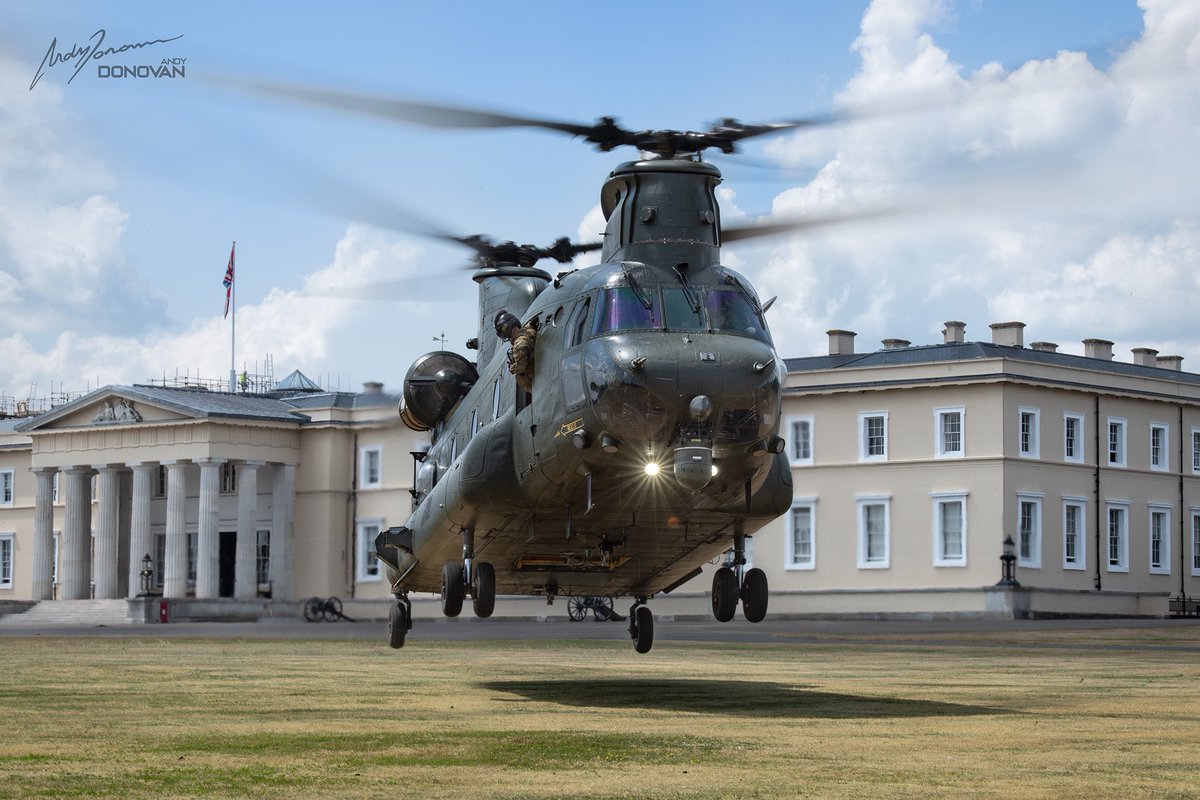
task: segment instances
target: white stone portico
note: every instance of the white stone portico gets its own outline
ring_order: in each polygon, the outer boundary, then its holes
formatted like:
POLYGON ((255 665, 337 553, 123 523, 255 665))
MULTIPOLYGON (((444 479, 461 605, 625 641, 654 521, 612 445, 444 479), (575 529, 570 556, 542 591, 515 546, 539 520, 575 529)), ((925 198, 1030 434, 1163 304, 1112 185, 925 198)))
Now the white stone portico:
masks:
POLYGON ((55 486, 62 488, 62 529, 58 533, 58 599, 113 599, 136 596, 143 591, 142 569, 149 555, 152 586, 166 598, 248 598, 290 592, 292 584, 292 528, 296 466, 300 456, 300 427, 308 418, 276 398, 149 387, 107 387, 30 421, 21 429, 32 441, 32 471, 36 479, 31 587, 32 600, 54 598, 55 540, 55 486))

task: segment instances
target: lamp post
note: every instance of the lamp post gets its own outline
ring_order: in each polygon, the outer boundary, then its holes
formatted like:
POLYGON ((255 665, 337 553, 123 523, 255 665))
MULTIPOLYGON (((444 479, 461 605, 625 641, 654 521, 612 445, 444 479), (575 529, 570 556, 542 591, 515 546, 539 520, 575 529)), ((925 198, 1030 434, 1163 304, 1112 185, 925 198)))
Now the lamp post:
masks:
POLYGON ((147 553, 142 560, 143 567, 139 574, 142 582, 142 591, 137 597, 151 597, 155 596, 152 590, 152 583, 153 573, 151 556, 147 553))
POLYGON ((1002 579, 995 585, 999 587, 1020 587, 1019 583, 1015 578, 1015 563, 1016 559, 1015 550, 1015 544, 1010 534, 1005 539, 1003 543, 1003 552, 1000 558, 1002 565, 1002 579))

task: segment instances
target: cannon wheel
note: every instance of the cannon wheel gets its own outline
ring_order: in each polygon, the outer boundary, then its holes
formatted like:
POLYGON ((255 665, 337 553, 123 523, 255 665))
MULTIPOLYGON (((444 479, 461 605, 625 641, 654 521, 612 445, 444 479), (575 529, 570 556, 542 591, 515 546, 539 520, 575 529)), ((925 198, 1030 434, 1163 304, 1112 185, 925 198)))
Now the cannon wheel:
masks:
POLYGON ((585 599, 580 597, 573 596, 568 599, 568 612, 569 618, 573 621, 580 621, 584 619, 588 610, 585 604, 585 599))

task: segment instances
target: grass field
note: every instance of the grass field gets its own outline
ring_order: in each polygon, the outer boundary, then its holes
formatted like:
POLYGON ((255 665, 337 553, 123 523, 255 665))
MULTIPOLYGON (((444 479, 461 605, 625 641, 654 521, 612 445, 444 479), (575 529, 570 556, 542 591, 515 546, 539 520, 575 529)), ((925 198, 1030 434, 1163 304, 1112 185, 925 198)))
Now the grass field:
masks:
POLYGON ((1200 796, 1200 627, 919 638, 909 641, 728 645, 659 642, 648 656, 635 656, 624 642, 432 642, 413 639, 403 651, 390 651, 382 642, 173 640, 166 638, 0 638, 0 797, 498 797, 502 798, 629 797, 1191 797, 1200 796))

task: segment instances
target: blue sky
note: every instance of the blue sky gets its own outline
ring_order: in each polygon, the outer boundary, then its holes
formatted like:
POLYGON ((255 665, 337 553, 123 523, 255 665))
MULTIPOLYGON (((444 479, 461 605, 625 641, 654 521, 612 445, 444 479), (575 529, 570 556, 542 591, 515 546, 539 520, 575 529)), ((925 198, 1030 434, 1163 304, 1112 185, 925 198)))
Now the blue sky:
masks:
POLYGON ((222 378, 228 371, 229 343, 220 283, 231 240, 238 240, 239 367, 271 353, 280 376, 294 367, 347 388, 369 379, 397 388, 410 362, 444 330, 452 348, 474 334, 474 288, 455 249, 357 223, 350 211, 360 193, 384 196, 453 230, 546 244, 558 236, 595 237, 599 188, 608 170, 634 153, 594 153, 581 143, 536 130, 439 132, 278 102, 205 81, 208 76, 255 77, 580 121, 613 114, 630 127, 697 128, 724 115, 761 122, 885 103, 933 103, 934 111, 754 143, 741 160, 722 160, 725 217, 803 214, 936 199, 938 210, 898 222, 727 250, 727 261, 748 274, 764 296, 781 296, 769 322, 786 357, 822 352, 827 327, 857 329, 864 349, 889 336, 933 343, 944 319, 966 320, 968 338, 987 339, 990 321, 1027 321, 1027 340, 1051 340, 1076 353, 1084 337, 1113 339, 1123 360, 1131 347, 1150 346, 1185 356, 1185 367, 1200 368, 1200 337, 1191 323, 1196 301, 1198 167, 1190 152, 1199 115, 1200 15, 1193 0, 959 0, 853 2, 667 3, 210 3, 3 3, 0 12, 0 395, 44 394, 51 381, 68 389, 139 381, 176 370, 222 378), (68 85, 72 67, 61 63, 28 88, 53 37, 63 52, 102 29, 111 45, 183 36, 104 63, 156 64, 163 58, 187 58, 182 80, 100 79, 89 65, 68 85), (411 276, 403 291, 370 302, 329 297, 346 287, 411 276))

